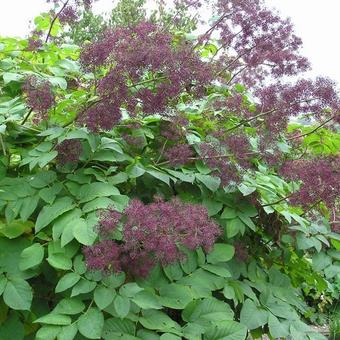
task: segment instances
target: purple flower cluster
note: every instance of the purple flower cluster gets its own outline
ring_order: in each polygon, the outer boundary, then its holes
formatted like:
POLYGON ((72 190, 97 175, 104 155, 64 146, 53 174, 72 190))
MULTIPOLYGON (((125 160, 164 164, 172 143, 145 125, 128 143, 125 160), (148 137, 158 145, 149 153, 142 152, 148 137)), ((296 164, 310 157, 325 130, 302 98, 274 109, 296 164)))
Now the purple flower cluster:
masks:
POLYGON ((23 92, 26 94, 26 100, 27 104, 34 112, 38 114, 36 121, 38 121, 46 118, 46 114, 49 109, 55 104, 55 98, 50 84, 47 80, 42 80, 34 76, 28 76, 25 81, 22 88, 23 92))
POLYGON ((59 21, 63 24, 73 24, 77 22, 79 18, 75 7, 68 5, 70 6, 66 6, 61 13, 60 13, 58 17, 59 21))
POLYGON ((117 122, 117 115, 120 107, 125 107, 133 115, 140 112, 145 115, 164 112, 168 104, 177 98, 182 91, 190 85, 193 89, 192 94, 201 95, 205 86, 211 79, 210 69, 196 54, 190 44, 174 44, 172 35, 163 31, 161 27, 149 22, 143 22, 133 27, 125 27, 106 32, 99 40, 84 46, 81 52, 80 59, 84 69, 94 71, 104 67, 109 69, 106 75, 100 79, 98 86, 98 92, 104 102, 115 107, 104 113, 102 107, 98 104, 83 112, 84 122, 90 121, 90 130, 93 125, 92 121, 96 120, 99 127, 106 130, 112 128, 117 122), (102 120, 91 118, 97 116, 97 109, 102 120), (151 78, 145 78, 146 74, 152 75, 151 78), (101 120, 111 124, 102 124, 101 120), (105 113, 108 117, 103 117, 105 113))
POLYGON ((192 250, 202 246, 205 251, 210 250, 216 239, 220 234, 220 230, 217 224, 209 219, 207 209, 200 205, 195 205, 181 202, 177 199, 173 199, 167 203, 161 200, 154 203, 146 205, 137 200, 133 200, 125 212, 127 218, 123 231, 125 243, 124 247, 132 262, 138 260, 151 257, 162 264, 168 264, 173 263, 183 258, 183 254, 179 248, 180 245, 192 250))
POLYGON ((289 198, 293 205, 301 205, 304 207, 308 207, 320 201, 324 202, 330 209, 335 207, 340 194, 340 159, 338 158, 305 160, 297 160, 287 161, 281 169, 280 172, 284 177, 291 180, 302 181, 300 189, 289 198))
POLYGON ((56 146, 56 150, 58 153, 57 159, 57 163, 62 166, 66 165, 67 164, 74 164, 78 162, 81 154, 83 150, 80 140, 76 139, 72 139, 68 140, 65 140, 56 146))
POLYGON ((104 210, 99 213, 99 219, 98 230, 99 234, 103 237, 107 237, 111 235, 116 229, 116 228, 122 217, 122 214, 118 212, 113 209, 107 209, 109 210, 104 210))
POLYGON ((123 218, 120 214, 112 210, 101 213, 99 225, 100 234, 106 237, 115 230, 119 221, 123 220, 123 242, 119 245, 115 241, 105 240, 91 247, 86 247, 84 251, 87 264, 89 269, 106 270, 110 268, 115 272, 121 268, 139 276, 146 276, 156 263, 164 265, 170 264, 185 258, 181 246, 191 250, 201 247, 206 251, 210 250, 220 233, 218 225, 209 218, 207 209, 201 205, 196 205, 182 202, 177 199, 173 199, 168 202, 159 199, 155 202, 147 205, 138 200, 132 200, 124 212, 123 218))
POLYGON ((311 113, 315 119, 320 119, 329 116, 330 113, 339 112, 340 106, 340 100, 337 93, 336 84, 332 81, 326 78, 319 77, 315 80, 302 79, 298 81, 293 85, 289 84, 278 83, 261 89, 256 92, 256 96, 259 98, 260 104, 257 110, 264 115, 266 128, 269 129, 272 135, 276 134, 285 129, 290 117, 305 113, 311 113))
MULTIPOLYGON (((225 49, 219 60, 220 66, 235 75, 233 80, 238 81, 242 80, 245 84, 258 86, 262 82, 268 77, 275 78, 294 75, 309 68, 309 64, 308 60, 299 54, 302 43, 301 39, 294 34, 293 26, 289 19, 284 20, 277 14, 273 11, 268 9, 263 0, 244 1, 236 0, 217 0, 217 13, 220 18, 216 23, 216 27, 219 31, 220 37, 220 43, 225 49)), ((213 31, 211 30, 204 38, 209 38, 213 31)))
POLYGON ((168 162, 173 166, 178 166, 187 164, 193 156, 193 151, 190 145, 186 144, 179 144, 171 147, 166 150, 165 155, 164 155, 168 162))
POLYGON ((121 249, 119 245, 115 241, 111 240, 104 240, 92 246, 84 247, 83 251, 85 258, 86 264, 89 270, 96 270, 101 271, 105 273, 110 272, 121 272, 121 259, 120 261, 121 253, 121 249))

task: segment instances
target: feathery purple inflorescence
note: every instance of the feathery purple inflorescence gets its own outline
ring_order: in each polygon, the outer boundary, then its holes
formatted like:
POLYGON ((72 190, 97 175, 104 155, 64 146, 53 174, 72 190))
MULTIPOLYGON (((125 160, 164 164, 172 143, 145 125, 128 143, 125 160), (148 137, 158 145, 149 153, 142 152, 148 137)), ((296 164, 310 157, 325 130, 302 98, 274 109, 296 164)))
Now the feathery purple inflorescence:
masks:
POLYGON ((166 265, 186 258, 181 248, 182 247, 192 250, 202 247, 206 252, 210 250, 220 233, 218 225, 209 218, 207 209, 201 205, 184 203, 176 199, 166 202, 159 198, 155 203, 145 204, 138 200, 132 200, 122 215, 111 209, 100 214, 98 230, 102 236, 106 237, 116 230, 118 222, 123 220, 123 240, 120 245, 114 241, 102 241, 96 245, 85 248, 86 261, 89 269, 106 270, 111 267, 113 271, 122 268, 136 275, 143 276, 147 275, 154 265, 158 263, 166 265), (121 262, 116 258, 120 255, 121 262))

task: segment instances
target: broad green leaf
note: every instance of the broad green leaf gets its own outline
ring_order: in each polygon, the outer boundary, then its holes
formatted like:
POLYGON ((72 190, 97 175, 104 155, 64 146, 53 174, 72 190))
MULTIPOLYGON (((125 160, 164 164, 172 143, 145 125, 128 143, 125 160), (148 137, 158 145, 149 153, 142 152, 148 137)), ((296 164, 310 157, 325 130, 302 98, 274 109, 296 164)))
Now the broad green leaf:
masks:
POLYGON ((55 289, 55 293, 59 293, 74 286, 81 278, 81 276, 80 275, 76 273, 70 272, 71 273, 66 273, 59 281, 55 289))
POLYGON ((173 283, 166 286, 162 286, 159 291, 160 297, 160 301, 163 306, 175 309, 183 309, 186 305, 192 301, 194 297, 192 292, 190 288, 186 286, 173 283))
POLYGON ((47 325, 42 327, 37 331, 36 335, 35 340, 55 340, 61 329, 61 326, 47 325))
POLYGON ((139 318, 139 322, 146 328, 152 330, 158 330, 164 332, 169 332, 177 334, 181 334, 181 328, 179 324, 173 320, 167 315, 164 313, 160 311, 150 310, 146 310, 148 311, 143 311, 143 316, 139 318))
POLYGON ((123 319, 123 320, 116 318, 110 318, 105 320, 103 332, 102 336, 104 340, 109 340, 123 338, 121 339, 131 340, 133 339, 136 340, 140 338, 133 337, 136 331, 136 328, 135 323, 128 319, 123 319))
POLYGON ((161 309, 162 305, 158 296, 154 293, 150 291, 146 290, 145 290, 138 293, 131 299, 136 305, 144 310, 151 309, 161 309))
POLYGON ((20 217, 22 221, 27 221, 28 219, 33 213, 36 209, 38 205, 39 201, 39 196, 34 196, 32 197, 26 197, 23 199, 23 203, 21 208, 20 211, 20 217))
POLYGON ((100 339, 102 334, 102 332, 104 325, 104 317, 101 311, 95 307, 91 307, 88 311, 79 318, 77 322, 79 331, 82 335, 89 339, 100 339))
POLYGON ((123 296, 117 294, 115 298, 114 299, 114 307, 117 314, 121 319, 125 318, 128 314, 130 310, 130 301, 127 297, 123 297, 123 296))
POLYGON ((67 325, 71 324, 72 321, 70 317, 66 315, 51 313, 47 315, 46 315, 35 320, 34 323, 38 323, 54 325, 67 325))
POLYGON ((72 324, 67 326, 62 327, 58 335, 57 340, 73 340, 75 337, 78 331, 78 328, 76 324, 72 324))
POLYGON ((109 306, 113 301, 116 294, 116 292, 114 289, 110 289, 106 287, 102 286, 99 286, 95 289, 94 294, 94 300, 99 309, 101 309, 101 310, 109 306))
POLYGON ((204 269, 212 273, 222 277, 227 278, 232 277, 232 275, 230 271, 224 266, 222 265, 224 264, 220 265, 205 264, 205 265, 200 266, 204 269))
POLYGON ((28 221, 24 222, 19 220, 15 220, 9 223, 3 222, 0 221, 0 236, 1 234, 9 239, 13 239, 18 237, 26 232, 30 232, 34 226, 34 224, 30 221, 28 221))
POLYGON ((62 254, 57 253, 53 254, 49 254, 49 255, 46 260, 51 266, 57 269, 68 270, 70 270, 72 267, 72 261, 66 254, 62 254))
POLYGON ((127 297, 133 297, 138 293, 144 290, 144 289, 134 282, 129 282, 131 283, 127 283, 120 287, 119 291, 120 295, 127 297))
POLYGON ((44 228, 59 216, 68 211, 74 208, 74 204, 71 198, 69 197, 62 197, 64 198, 57 199, 52 205, 48 206, 46 206, 43 208, 38 216, 35 227, 36 231, 37 232, 38 232, 44 228))
POLYGON ((247 328, 243 325, 234 321, 227 320, 219 322, 207 329, 207 330, 204 334, 204 339, 211 340, 245 340, 247 337, 247 328))
POLYGON ((220 184, 220 180, 218 177, 214 177, 210 175, 196 174, 196 178, 206 186, 207 188, 213 192, 214 192, 219 188, 220 184))
POLYGON ((237 211, 235 209, 227 207, 225 207, 221 215, 221 218, 226 219, 235 219, 237 216, 237 211))
POLYGON ((27 248, 22 251, 21 256, 19 263, 19 269, 23 271, 36 266, 40 264, 42 261, 44 257, 44 248, 41 244, 37 243, 34 243, 34 244, 27 248))
POLYGON ((28 283, 25 280, 17 278, 10 278, 7 282, 3 295, 4 302, 11 308, 17 310, 29 310, 30 308, 33 296, 32 289, 28 283))
POLYGON ((244 301, 244 303, 241 310, 240 317, 240 322, 248 327, 248 329, 252 330, 264 325, 268 322, 269 313, 264 309, 255 305, 255 304, 252 300, 248 299, 244 301))
POLYGON ((83 203, 91 201, 96 198, 99 197, 105 197, 115 195, 119 195, 120 193, 118 189, 114 186, 112 184, 99 182, 93 182, 95 183, 86 184, 81 187, 78 195, 78 199, 83 203))
POLYGON ((272 337, 277 338, 283 338, 289 335, 289 328, 287 324, 285 323, 280 322, 278 318, 275 316, 271 314, 269 314, 268 321, 269 331, 272 337))
POLYGON ((245 226, 243 222, 237 217, 231 220, 227 220, 225 224, 226 224, 226 229, 227 237, 230 238, 231 238, 235 236, 239 233, 243 235, 245 231, 245 226))
POLYGON ((94 290, 97 284, 94 282, 83 279, 80 280, 80 281, 75 284, 73 288, 71 293, 71 297, 77 296, 77 295, 81 294, 85 294, 90 292, 94 290))
POLYGON ((232 259, 234 255, 234 247, 228 244, 216 243, 213 247, 212 251, 207 255, 207 262, 213 264, 215 264, 221 262, 226 262, 232 259))
POLYGON ((54 307, 53 313, 71 315, 75 315, 80 313, 85 309, 85 305, 80 299, 74 298, 64 298, 59 302, 55 308, 54 307))
POLYGON ((83 219, 78 219, 78 220, 74 222, 73 230, 73 234, 77 241, 82 244, 85 245, 92 245, 97 237, 97 235, 94 231, 94 227, 91 221, 86 221, 83 219))

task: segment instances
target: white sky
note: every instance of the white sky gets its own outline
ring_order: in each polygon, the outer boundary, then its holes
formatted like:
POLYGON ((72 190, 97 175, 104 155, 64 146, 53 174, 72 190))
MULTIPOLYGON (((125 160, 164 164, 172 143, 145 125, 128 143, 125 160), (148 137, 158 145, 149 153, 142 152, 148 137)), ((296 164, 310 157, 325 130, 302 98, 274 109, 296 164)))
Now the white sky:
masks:
MULTIPOLYGON (((324 75, 336 80, 340 85, 340 44, 338 41, 338 36, 340 32, 340 22, 339 18, 340 8, 340 0, 265 0, 269 5, 278 8, 283 15, 291 17, 296 27, 297 35, 303 39, 304 45, 303 53, 311 60, 313 68, 313 75, 324 75)), ((0 36, 25 36, 28 32, 29 21, 49 7, 46 4, 46 0, 0 0, 0 36)), ((112 0, 99 0, 95 5, 96 12, 108 12, 112 7, 112 0)))

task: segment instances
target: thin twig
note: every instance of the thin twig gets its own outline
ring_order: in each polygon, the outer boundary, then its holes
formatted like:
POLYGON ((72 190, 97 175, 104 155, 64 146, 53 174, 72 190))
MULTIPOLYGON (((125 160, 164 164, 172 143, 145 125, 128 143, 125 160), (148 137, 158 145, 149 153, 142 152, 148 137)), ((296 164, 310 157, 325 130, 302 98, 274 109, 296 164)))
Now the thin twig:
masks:
POLYGON ((45 40, 45 43, 47 43, 50 37, 52 29, 55 23, 55 22, 61 13, 65 8, 67 5, 69 1, 70 0, 67 0, 63 5, 61 9, 57 13, 52 20, 51 23, 50 27, 45 40))
POLYGON ((337 115, 334 115, 328 119, 318 126, 310 131, 306 133, 291 137, 287 139, 288 141, 296 139, 305 137, 317 131, 329 122, 333 120, 336 116, 337 115))
POLYGON ((33 110, 32 107, 24 118, 22 122, 21 121, 21 125, 24 125, 30 116, 33 110))

